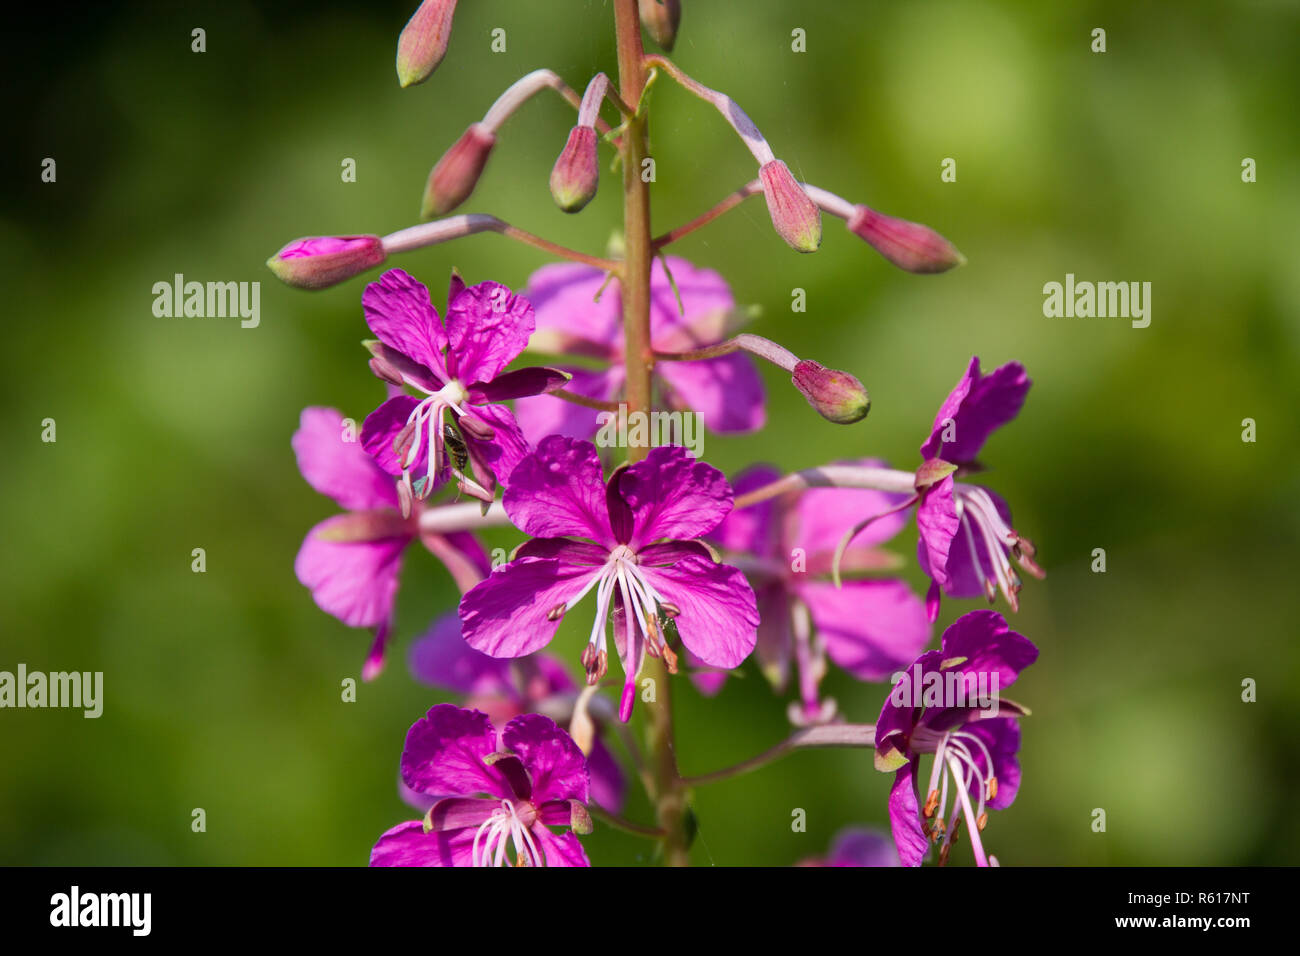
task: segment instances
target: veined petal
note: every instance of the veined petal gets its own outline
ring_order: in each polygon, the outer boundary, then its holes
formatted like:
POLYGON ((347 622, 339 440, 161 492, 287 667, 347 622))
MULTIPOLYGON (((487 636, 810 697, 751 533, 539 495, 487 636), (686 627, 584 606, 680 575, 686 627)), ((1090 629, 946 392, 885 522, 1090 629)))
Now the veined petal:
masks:
POLYGON ((735 568, 691 555, 668 567, 641 566, 641 572, 666 600, 674 604, 680 610, 674 621, 684 645, 710 666, 729 669, 738 666, 755 648, 759 620, 754 593, 742 574, 735 568))
POLYGON ((500 283, 488 281, 463 289, 449 302, 447 324, 449 365, 454 364, 455 377, 466 383, 489 383, 524 349, 535 326, 534 310, 531 302, 500 283))
POLYGON ((340 515, 317 524, 306 536, 295 561, 295 572, 300 582, 310 590, 315 601, 322 609, 351 627, 374 627, 387 622, 391 615, 397 591, 401 556, 411 537, 398 537, 364 541, 331 541, 320 536, 337 523, 348 519, 349 515, 340 515))
POLYGON ((532 800, 537 803, 555 800, 576 800, 586 804, 589 798, 589 778, 586 759, 572 738, 548 717, 538 714, 526 714, 512 719, 501 734, 504 748, 518 755, 528 772, 533 784, 532 800))
POLYGON ((355 426, 350 430, 345 426, 342 414, 333 408, 307 407, 301 413, 300 426, 293 436, 292 443, 300 472, 315 490, 331 498, 341 507, 355 512, 386 507, 396 508, 398 502, 392 481, 373 461, 354 433, 355 426))
POLYGON ((957 464, 973 461, 992 432, 1015 418, 1023 404, 1031 383, 1020 363, 1012 362, 1002 366, 987 375, 981 375, 979 357, 973 357, 964 375, 944 402, 935 418, 931 433, 920 449, 925 459, 940 458, 957 464), (944 442, 944 433, 949 430, 952 440, 944 442))
MULTIPOLYGON (((405 466, 394 449, 394 440, 405 427, 411 414, 420 403, 417 399, 406 395, 399 395, 388 399, 375 409, 364 421, 361 436, 362 445, 371 458, 382 470, 395 477, 401 476, 405 466)), ((410 467, 414 473, 423 474, 427 467, 428 453, 428 441, 421 437, 422 446, 419 455, 410 467)))
POLYGON ((487 715, 479 711, 460 708, 452 704, 438 704, 408 730, 401 758, 402 780, 414 791, 443 796, 467 796, 481 794, 512 799, 513 794, 507 781, 485 764, 483 759, 497 751, 497 734, 487 715))
POLYGON ((839 589, 829 582, 810 581, 797 585, 797 592, 808 607, 819 634, 832 661, 861 680, 874 681, 884 679, 906 666, 930 641, 931 629, 923 602, 901 580, 846 580, 839 589))
POLYGON ((591 865, 578 838, 571 832, 556 834, 539 822, 534 824, 531 830, 532 835, 545 855, 545 862, 547 867, 587 867, 591 865))
POLYGON ((537 450, 522 459, 510 476, 510 484, 503 498, 503 504, 512 521, 520 530, 535 537, 556 537, 573 536, 587 538, 609 547, 615 544, 609 525, 602 468, 594 445, 587 441, 551 436, 539 443, 537 450))
MULTIPOLYGON (((995 810, 1005 809, 1012 804, 1017 794, 1021 779, 1021 770, 1017 757, 1020 744, 1021 732, 1018 720, 1011 718, 1002 717, 976 720, 961 728, 963 732, 973 734, 981 739, 993 760, 992 772, 997 778, 997 795, 986 802, 987 806, 995 810)), ((987 775, 988 770, 983 752, 977 748, 968 748, 974 758, 987 775)))
POLYGON ((478 405, 493 402, 500 402, 530 396, 537 396, 565 386, 570 377, 566 372, 551 367, 530 366, 501 374, 489 382, 472 384, 467 390, 469 403, 478 405))
POLYGON ((449 341, 437 311, 432 304, 426 287, 401 269, 393 269, 384 273, 379 280, 368 285, 361 298, 367 324, 380 341, 429 369, 443 379, 447 378, 443 362, 443 353, 449 341))
POLYGON ((471 647, 497 658, 520 657, 538 650, 549 643, 559 626, 559 619, 552 620, 548 617, 553 609, 578 595, 595 571, 590 567, 569 565, 553 559, 519 558, 496 569, 462 598, 459 607, 464 637, 471 647))
POLYGON ((471 866, 473 861, 472 851, 475 829, 465 829, 447 832, 433 831, 425 834, 422 821, 410 821, 399 825, 384 833, 372 849, 369 865, 375 867, 439 866, 444 867, 471 866))
POLYGON ((467 417, 472 416, 488 424, 493 429, 493 436, 489 439, 476 438, 466 430, 462 430, 463 439, 472 457, 486 466, 501 484, 507 484, 515 468, 530 450, 524 437, 509 408, 503 405, 488 404, 471 406, 467 410, 467 417))
POLYGON ((947 571, 950 553, 959 529, 959 523, 953 491, 953 479, 949 474, 939 482, 926 489, 916 507, 916 520, 920 534, 918 542, 918 560, 922 568, 940 587, 947 588, 950 581, 947 571))
POLYGON ((650 449, 646 458, 630 467, 619 476, 619 491, 634 515, 635 532, 629 544, 634 550, 659 539, 687 540, 701 537, 713 530, 732 509, 732 491, 722 472, 695 458, 682 446, 661 446, 650 449))
POLYGON ((919 803, 916 788, 916 775, 920 761, 914 758, 896 772, 889 799, 889 810, 891 829, 901 865, 912 867, 920 866, 930 846, 920 823, 919 803))

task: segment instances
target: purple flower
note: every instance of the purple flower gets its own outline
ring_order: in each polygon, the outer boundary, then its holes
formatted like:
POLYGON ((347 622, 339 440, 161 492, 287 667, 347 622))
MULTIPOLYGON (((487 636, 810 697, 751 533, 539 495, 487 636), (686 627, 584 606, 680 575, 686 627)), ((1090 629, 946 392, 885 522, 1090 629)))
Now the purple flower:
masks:
POLYGON ((465 638, 471 646, 494 657, 520 657, 540 649, 552 639, 563 616, 594 589, 598 607, 583 658, 589 684, 600 680, 607 668, 606 619, 614 611, 614 638, 626 677, 619 713, 622 720, 629 720, 644 655, 663 656, 670 672, 676 672, 676 656, 665 640, 659 614, 674 622, 685 647, 707 666, 730 669, 739 665, 754 648, 759 620, 753 591, 737 568, 717 563, 708 548, 695 540, 713 530, 732 508, 732 490, 721 473, 678 446, 653 447, 644 461, 614 472, 605 483, 595 447, 586 441, 551 435, 517 466, 502 502, 514 525, 534 537, 516 550, 516 557, 466 594, 459 605, 465 638))
POLYGON ((316 491, 330 497, 347 512, 319 523, 310 530, 296 558, 295 569, 299 581, 310 590, 319 607, 349 626, 373 628, 377 635, 362 671, 363 680, 371 680, 382 670, 385 647, 391 630, 401 562, 405 549, 417 535, 442 560, 462 590, 466 590, 490 571, 487 555, 472 534, 464 530, 440 534, 419 531, 419 512, 404 518, 398 513, 398 496, 391 479, 374 462, 354 437, 349 441, 350 429, 340 412, 330 408, 308 407, 302 412, 300 424, 291 441, 302 475, 316 491))
MULTIPOLYGON (((951 472, 922 488, 917 511, 919 565, 933 580, 926 600, 932 622, 937 619, 941 591, 952 597, 974 597, 984 594, 991 602, 999 589, 1014 611, 1019 609, 1017 595, 1022 585, 1008 558, 1010 554, 1028 572, 1040 578, 1044 573, 1034 562, 1035 546, 1012 528, 1009 508, 999 496, 979 486, 958 482, 951 472)), ((965 374, 940 408, 929 436, 920 449, 927 469, 935 463, 957 466, 959 473, 981 468, 975 459, 990 434, 1017 416, 1031 384, 1021 364, 1012 362, 982 376, 978 357, 973 357, 965 374)))
POLYGON ((848 827, 837 833, 825 858, 816 858, 803 861, 797 865, 806 867, 900 867, 899 855, 890 837, 876 830, 864 827, 848 827))
POLYGON ((585 759, 574 741, 549 718, 534 713, 510 719, 500 738, 486 713, 439 703, 409 729, 400 762, 403 781, 412 791, 439 796, 421 821, 402 823, 383 834, 371 851, 370 866, 499 866, 509 862, 522 866, 589 866, 587 858, 574 833, 590 833, 591 823, 584 805, 588 798, 588 773, 585 759), (550 826, 568 827, 572 832, 554 833, 550 826))
MULTIPOLYGON (((565 368, 573 377, 566 389, 594 399, 616 400, 624 390, 622 315, 618 280, 608 281, 602 271, 575 263, 544 266, 530 277, 527 294, 536 308, 537 327, 529 348, 546 352, 589 356, 610 363, 608 368, 565 368)), ((763 427, 765 420, 763 385, 752 360, 745 354, 735 353, 702 361, 665 361, 655 364, 654 375, 663 406, 699 412, 706 427, 717 433, 749 432, 763 427)), ((681 309, 662 262, 656 260, 652 270, 650 328, 652 348, 664 352, 680 352, 713 345, 726 338, 735 304, 726 282, 716 273, 675 257, 667 258, 681 301, 681 309)), ((597 412, 550 396, 519 401, 514 408, 523 431, 535 443, 551 433, 589 439, 597 430, 597 412)))
MULTIPOLYGON (((924 605, 904 582, 895 578, 850 578, 837 588, 828 578, 831 562, 844 525, 863 513, 893 512, 867 526, 844 555, 840 567, 847 572, 877 572, 891 568, 892 557, 876 548, 902 530, 907 515, 896 509, 908 496, 865 489, 824 488, 807 490, 796 497, 771 499, 729 515, 711 536, 745 572, 756 593, 761 616, 756 650, 764 672, 777 689, 785 688, 792 658, 798 663, 800 703, 791 707, 791 718, 802 724, 828 720, 834 716, 834 702, 818 700, 818 685, 824 673, 826 656, 861 680, 881 680, 914 658, 930 640, 931 630, 924 605)), ((767 466, 755 466, 735 478, 737 493, 750 491, 775 481, 780 473, 767 466)), ((877 461, 851 463, 878 467, 877 461)))
MULTIPOLYGON (((502 723, 526 713, 544 710, 547 705, 567 705, 571 711, 578 687, 556 658, 540 653, 510 661, 490 657, 471 648, 464 640, 458 615, 450 613, 437 618, 427 634, 412 645, 409 660, 412 675, 424 683, 465 695, 467 706, 485 712, 496 722, 502 723)), ((613 813, 621 812, 625 788, 623 773, 613 755, 597 736, 587 757, 593 802, 613 813)))
POLYGON ((1017 754, 1021 737, 1016 717, 1027 712, 1020 706, 997 695, 1038 657, 1037 647, 1009 628, 1004 618, 990 609, 965 613, 944 632, 940 650, 928 651, 916 659, 894 685, 876 724, 876 768, 896 772, 889 802, 891 828, 903 865, 919 866, 931 839, 939 845, 939 863, 944 863, 961 822, 964 818, 977 865, 990 865, 979 835, 987 821, 986 809, 1003 809, 1013 802, 1021 780, 1017 754), (921 754, 934 755, 924 803, 920 802, 919 771, 921 754))
POLYGON ((361 437, 366 449, 387 473, 400 478, 403 505, 412 497, 412 473, 424 473, 415 483, 413 497, 423 499, 450 473, 463 491, 490 503, 497 482, 505 481, 528 447, 510 410, 498 402, 552 390, 563 385, 569 376, 553 369, 531 367, 503 373, 503 369, 523 350, 535 325, 532 305, 495 281, 468 287, 453 273, 448 298, 446 328, 422 284, 395 268, 367 287, 362 297, 366 321, 379 341, 367 343, 372 353, 371 369, 391 384, 411 386, 424 394, 422 400, 404 394, 389 398, 365 419, 361 437), (444 412, 451 412, 451 421, 444 423, 444 412))

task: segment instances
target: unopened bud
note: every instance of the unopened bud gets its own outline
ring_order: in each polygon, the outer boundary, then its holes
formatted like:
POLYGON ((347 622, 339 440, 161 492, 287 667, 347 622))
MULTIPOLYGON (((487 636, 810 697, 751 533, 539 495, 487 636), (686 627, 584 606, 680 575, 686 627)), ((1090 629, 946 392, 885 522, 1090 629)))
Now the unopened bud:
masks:
POLYGON ((672 52, 682 13, 680 0, 639 0, 639 13, 642 24, 658 46, 666 52, 672 52))
POLYGON ((496 140, 495 134, 483 123, 474 123, 434 166, 429 176, 421 207, 421 218, 426 220, 442 216, 459 206, 472 192, 485 166, 496 140))
POLYGON ((779 235, 795 250, 807 253, 816 251, 821 243, 821 223, 820 210, 794 178, 784 161, 772 159, 760 168, 760 179, 774 227, 779 235))
POLYGON ((965 257, 945 238, 927 226, 884 215, 863 205, 857 205, 847 221, 848 228, 869 244, 894 265, 912 273, 939 273, 965 263, 965 257))
POLYGON ((554 166, 550 178, 550 189, 553 197, 563 212, 574 213, 580 211, 594 196, 597 190, 599 178, 599 168, 596 133, 593 127, 575 126, 571 131, 565 146, 554 166))
POLYGON ((431 75, 440 63, 447 50, 457 0, 424 0, 408 22, 400 35, 396 60, 396 68, 400 84, 403 88, 423 82, 431 75))
POLYGON ((317 289, 328 287, 382 264, 387 256, 379 236, 365 235, 361 236, 313 237, 294 240, 267 261, 267 265, 276 276, 287 284, 298 288, 317 289))
POLYGON ((852 424, 865 418, 870 409, 870 400, 866 389, 857 378, 846 372, 830 369, 810 360, 802 360, 794 367, 792 379, 793 383, 816 411, 829 421, 839 424, 852 424))

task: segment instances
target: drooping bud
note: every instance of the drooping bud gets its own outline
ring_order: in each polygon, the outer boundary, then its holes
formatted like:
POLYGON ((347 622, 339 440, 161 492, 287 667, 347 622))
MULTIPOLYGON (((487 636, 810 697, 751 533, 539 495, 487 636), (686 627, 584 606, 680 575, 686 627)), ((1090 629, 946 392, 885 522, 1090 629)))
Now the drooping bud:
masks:
POLYGON ((421 218, 426 220, 442 216, 459 206, 472 192, 486 164, 497 138, 488 126, 480 122, 472 124, 461 137, 441 158, 430 173, 422 203, 421 218))
POLYGON ((821 225, 820 210, 794 178, 784 161, 772 159, 760 168, 760 179, 774 227, 779 235, 796 251, 808 253, 816 251, 821 244, 821 225))
POLYGON ((802 360, 794 367, 792 381, 814 409, 826 419, 836 424, 852 424, 865 418, 870 409, 870 400, 866 389, 856 377, 846 372, 830 369, 810 360, 802 360))
POLYGON ((440 63, 447 50, 457 0, 424 0, 408 22, 400 35, 396 60, 396 68, 400 84, 403 88, 423 82, 431 75, 440 63))
POLYGON ((864 205, 857 205, 847 221, 847 226, 854 233, 867 242, 889 261, 900 268, 913 273, 940 273, 965 263, 965 257, 943 236, 926 226, 881 214, 864 205))
POLYGON ((383 241, 377 236, 312 237, 293 240, 267 261, 267 265, 276 276, 287 284, 298 288, 317 289, 328 287, 382 264, 386 257, 383 241))
POLYGON ((571 131, 565 146, 554 166, 550 178, 550 190, 558 206, 565 212, 575 213, 581 210, 596 194, 599 178, 599 166, 596 131, 589 126, 575 126, 571 131))
POLYGON ((680 0, 639 0, 639 14, 641 22, 656 44, 666 52, 672 52, 682 13, 680 0))

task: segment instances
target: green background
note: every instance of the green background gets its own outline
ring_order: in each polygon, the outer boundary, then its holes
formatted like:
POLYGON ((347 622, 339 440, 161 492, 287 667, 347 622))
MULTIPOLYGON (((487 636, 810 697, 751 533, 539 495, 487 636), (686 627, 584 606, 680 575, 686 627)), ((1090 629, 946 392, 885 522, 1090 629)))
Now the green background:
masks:
MULTIPOLYGON (((821 251, 799 257, 776 238, 757 197, 673 250, 727 276, 738 300, 764 309, 750 329, 861 377, 874 398, 867 421, 841 428, 817 419, 780 372, 767 368, 770 427, 757 437, 707 437, 706 457, 729 473, 759 458, 792 468, 868 453, 911 469, 935 411, 973 353, 989 368, 1018 358, 1036 382, 1021 416, 986 446, 987 484, 1007 498, 1049 574, 1027 584, 1013 625, 1042 649, 1013 695, 1027 704, 1021 796, 984 831, 989 849, 1009 864, 1248 864, 1297 862, 1297 657, 1293 608, 1298 538, 1296 455, 1300 280, 1293 249, 1300 194, 1294 92, 1300 85, 1300 7, 1290 2, 1151 4, 686 2, 675 60, 704 83, 734 94, 799 177, 881 210, 936 226, 970 258, 967 267, 937 278, 900 273, 828 216, 821 251), (1152 282, 1153 322, 1044 318, 1042 286, 1070 272, 1080 279, 1152 282), (1092 28, 1107 29, 1108 52, 1090 53, 1092 28), (807 289, 807 314, 790 313, 793 288, 807 289), (1258 161, 1258 183, 1241 182, 1242 158, 1258 161), (957 159, 957 182, 940 182, 942 158, 957 159), (1106 549, 1107 573, 1090 572, 1092 549, 1106 549), (1258 681, 1258 702, 1242 703, 1242 679, 1258 681), (793 28, 807 31, 807 53, 790 52, 793 28), (1255 444, 1240 438, 1246 417, 1258 423, 1255 444), (1106 833, 1092 831, 1093 809, 1107 811, 1106 833)), ((358 673, 368 640, 320 612, 292 573, 304 531, 336 509, 300 480, 288 442, 305 404, 333 405, 360 419, 383 395, 361 352, 360 279, 318 294, 285 288, 264 269, 265 258, 294 236, 395 230, 414 222, 428 167, 513 78, 547 65, 580 89, 595 70, 614 71, 611 9, 599 1, 463 3, 446 60, 428 84, 400 91, 391 62, 409 3, 102 4, 91 13, 12 22, 0 240, 6 312, 0 431, 0 669, 104 671, 106 703, 98 721, 74 711, 0 711, 0 862, 11 864, 361 864, 379 833, 410 815, 395 793, 404 730, 441 696, 412 681, 403 664, 408 643, 456 596, 428 554, 407 559, 399 605, 399 643, 383 676, 343 704, 339 681, 358 673), (178 273, 198 281, 261 281, 261 321, 154 318, 151 286, 178 273), (57 159, 57 183, 39 182, 43 157, 57 159), (191 53, 191 28, 207 30, 207 53, 191 53), (492 28, 507 30, 507 53, 489 51, 492 28), (207 549, 207 573, 190 572, 194 547, 207 549), (340 182, 343 158, 356 159, 357 183, 340 182), (190 832, 194 807, 207 810, 207 832, 190 832), (57 443, 40 441, 44 418, 57 420, 57 443)), ((800 753, 750 776, 697 790, 697 864, 783 864, 820 854, 844 824, 884 824, 888 780, 863 752, 800 753), (793 809, 807 810, 807 833, 791 832, 793 809)), ((618 223, 618 188, 610 175, 581 216, 560 215, 545 185, 573 112, 547 93, 511 119, 468 210, 491 213, 569 245, 600 252, 618 223)), ((653 91, 654 224, 679 225, 754 175, 753 161, 712 110, 662 79, 653 91)), ((756 753, 787 733, 784 711, 751 664, 713 701, 676 681, 682 770, 698 774, 756 753)), ((449 269, 522 287, 543 255, 487 234, 397 258, 442 297, 449 269)), ((826 686, 852 720, 873 721, 886 689, 834 675, 826 686)), ((601 828, 584 842, 595 864, 648 862, 648 844, 601 828)), ((917 586, 913 525, 894 542, 917 586)), ((575 666, 581 638, 567 630, 552 648, 575 666)), ((941 625, 978 603, 946 601, 941 625)), ((520 536, 506 528, 489 542, 510 547, 520 536)), ((627 814, 650 819, 639 795, 627 814)))

